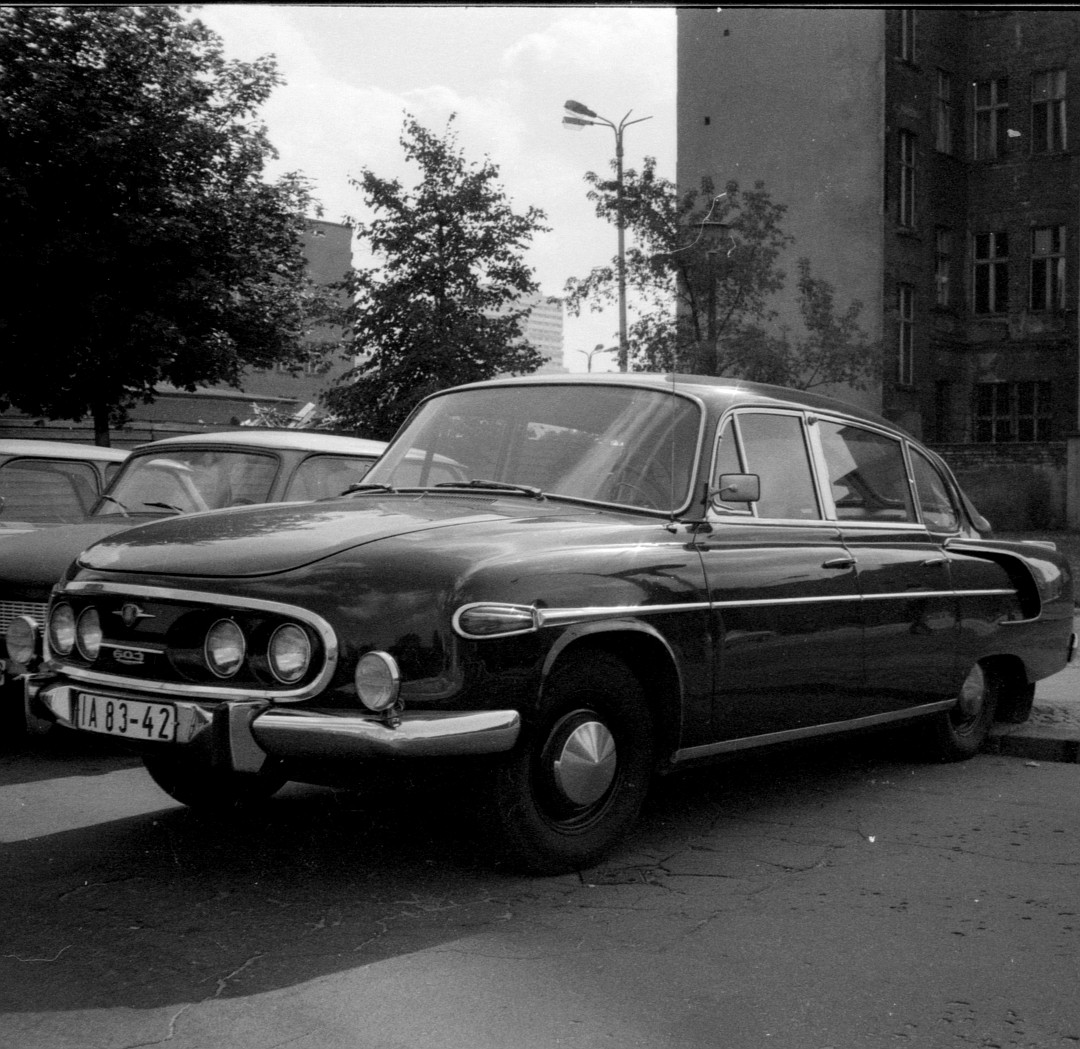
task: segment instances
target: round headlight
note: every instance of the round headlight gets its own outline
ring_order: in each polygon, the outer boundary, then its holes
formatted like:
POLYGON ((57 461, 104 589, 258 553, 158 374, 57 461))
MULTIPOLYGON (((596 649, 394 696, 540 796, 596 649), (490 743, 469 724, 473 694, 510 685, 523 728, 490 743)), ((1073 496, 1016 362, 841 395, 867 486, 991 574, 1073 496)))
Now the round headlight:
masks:
POLYGON ((29 616, 21 615, 13 619, 6 630, 5 639, 8 658, 24 666, 31 664, 38 656, 38 643, 40 632, 37 622, 29 616))
POLYGON ((207 664, 213 673, 219 677, 226 678, 234 676, 243 664, 246 647, 244 636, 240 628, 234 621, 222 619, 216 622, 208 632, 204 647, 207 664))
POLYGON ((48 635, 50 648, 59 655, 66 656, 72 652, 75 642, 75 618, 73 610, 69 604, 62 603, 55 606, 49 614, 48 635))
POLYGON ((79 615, 76 626, 76 643, 78 650, 83 657, 89 661, 96 659, 100 650, 102 638, 102 632, 98 612, 94 607, 88 607, 79 615))
POLYGON ((275 629, 268 648, 268 658, 270 667, 275 677, 284 684, 291 684, 300 680, 308 669, 311 657, 311 643, 305 631, 296 625, 288 624, 275 629))
POLYGON ((395 659, 385 652, 373 651, 366 654, 360 658, 355 669, 354 678, 358 696, 363 704, 371 711, 383 711, 393 706, 397 700, 399 688, 400 674, 395 659))

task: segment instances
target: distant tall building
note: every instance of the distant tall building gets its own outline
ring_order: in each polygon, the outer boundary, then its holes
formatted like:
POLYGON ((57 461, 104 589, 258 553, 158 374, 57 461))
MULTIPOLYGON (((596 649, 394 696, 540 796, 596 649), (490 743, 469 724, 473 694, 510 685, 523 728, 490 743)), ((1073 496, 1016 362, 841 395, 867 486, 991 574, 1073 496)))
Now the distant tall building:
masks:
POLYGON ((545 363, 537 373, 565 373, 567 369, 564 364, 564 300, 555 296, 536 295, 523 302, 530 305, 530 311, 522 325, 523 337, 545 356, 545 363))
MULTIPOLYGON (((784 229, 798 238, 790 257, 810 256, 815 274, 834 283, 840 306, 861 299, 863 326, 885 344, 881 387, 860 400, 948 451, 974 472, 978 463, 1010 466, 1031 482, 1032 495, 1067 505, 1071 523, 1080 525, 1080 380, 1077 319, 1080 246, 1080 10, 921 8, 862 9, 698 8, 678 11, 678 185, 696 189, 705 175, 721 185, 732 177, 746 187, 762 179, 775 201, 788 206, 784 229)), ((784 306, 787 319, 798 324, 793 295, 784 306)))

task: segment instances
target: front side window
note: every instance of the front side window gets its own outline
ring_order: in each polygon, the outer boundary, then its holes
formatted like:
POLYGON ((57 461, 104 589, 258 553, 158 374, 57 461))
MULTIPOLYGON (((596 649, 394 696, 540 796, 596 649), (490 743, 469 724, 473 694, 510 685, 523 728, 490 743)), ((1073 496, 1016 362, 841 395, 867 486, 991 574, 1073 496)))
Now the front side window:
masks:
POLYGON ((494 387, 448 394, 428 401, 365 477, 365 482, 426 489, 489 482, 538 488, 546 494, 670 512, 688 503, 700 428, 700 411, 696 402, 675 393, 625 386, 540 384, 517 387, 494 387))
POLYGON ((1057 226, 1031 230, 1030 307, 1033 311, 1044 311, 1062 309, 1065 303, 1065 226, 1057 226))
POLYGON ((934 465, 919 451, 912 447, 910 451, 917 498, 922 521, 931 532, 954 532, 959 528, 960 520, 959 514, 950 492, 949 487, 934 465))
POLYGON ((1052 383, 1047 381, 981 383, 976 385, 974 440, 981 443, 1041 442, 1052 439, 1052 383))
POLYGON ((953 149, 952 114, 952 76, 947 72, 938 69, 936 83, 935 136, 935 148, 942 153, 951 154, 953 149))
POLYGON ((821 517, 801 417, 794 415, 746 412, 737 416, 737 423, 746 466, 746 472, 758 475, 760 482, 760 498, 755 507, 758 516, 764 518, 795 520, 817 519, 821 517))
POLYGON ((901 445, 898 440, 858 426, 823 421, 819 427, 822 447, 834 504, 838 520, 861 520, 915 522, 915 512, 901 445))
POLYGON ((915 163, 916 152, 915 145, 916 136, 908 131, 900 130, 899 137, 900 183, 898 220, 900 225, 909 228, 915 225, 916 168, 915 163))
POLYGON ((350 485, 360 482, 370 468, 372 460, 346 456, 314 455, 304 460, 297 468, 285 490, 282 501, 305 501, 332 497, 342 495, 350 485))
POLYGON ((1004 77, 975 83, 974 92, 974 159, 996 159, 1004 156, 1007 136, 1008 100, 1008 79, 1004 77))
POLYGON ((1008 237, 1006 232, 976 234, 973 239, 973 300, 974 312, 978 314, 995 314, 1007 312, 1009 303, 1008 237))
POLYGON ((231 506, 267 502, 278 467, 278 457, 269 454, 177 448, 134 455, 127 460, 113 485, 94 510, 97 517, 136 514, 187 513, 218 509, 231 506))
POLYGON ((1032 153, 1060 152, 1066 148, 1066 73, 1064 69, 1035 73, 1032 79, 1032 153))

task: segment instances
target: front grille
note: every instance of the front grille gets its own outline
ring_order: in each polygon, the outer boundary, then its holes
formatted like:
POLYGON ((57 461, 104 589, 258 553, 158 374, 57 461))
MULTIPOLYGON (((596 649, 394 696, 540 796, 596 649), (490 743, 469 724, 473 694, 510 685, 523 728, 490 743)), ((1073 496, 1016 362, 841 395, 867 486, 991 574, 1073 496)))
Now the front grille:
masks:
POLYGON ((4 634, 12 621, 19 616, 24 615, 34 618, 40 626, 44 624, 48 603, 9 601, 0 601, 0 635, 4 634))

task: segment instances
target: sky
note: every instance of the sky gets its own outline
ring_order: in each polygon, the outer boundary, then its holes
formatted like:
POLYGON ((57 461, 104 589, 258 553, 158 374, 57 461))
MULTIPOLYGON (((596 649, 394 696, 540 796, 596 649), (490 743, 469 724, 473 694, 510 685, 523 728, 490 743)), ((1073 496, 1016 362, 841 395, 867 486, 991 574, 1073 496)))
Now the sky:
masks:
MULTIPOLYGON (((533 205, 546 213, 550 232, 538 234, 527 257, 544 294, 562 296, 565 282, 613 259, 616 249, 616 229, 596 216, 586 197, 586 171, 606 172, 614 156, 615 134, 606 126, 567 131, 561 124, 564 101, 574 98, 616 123, 626 115, 651 118, 626 130, 624 140, 626 167, 640 168, 644 156, 656 156, 660 174, 675 178, 675 13, 673 7, 619 6, 419 6, 214 4, 193 13, 222 37, 227 57, 245 60, 274 53, 285 81, 259 113, 280 156, 268 174, 299 170, 310 178, 328 221, 364 216, 363 196, 349 181, 366 169, 411 188, 417 176, 405 163, 399 141, 405 111, 441 135, 452 113, 459 146, 468 162, 481 162, 486 155, 500 169, 500 181, 517 213, 533 205)), ((617 310, 565 317, 565 365, 576 372, 586 370, 586 350, 617 344, 617 310)), ((613 354, 593 357, 593 371, 613 369, 613 354)))

